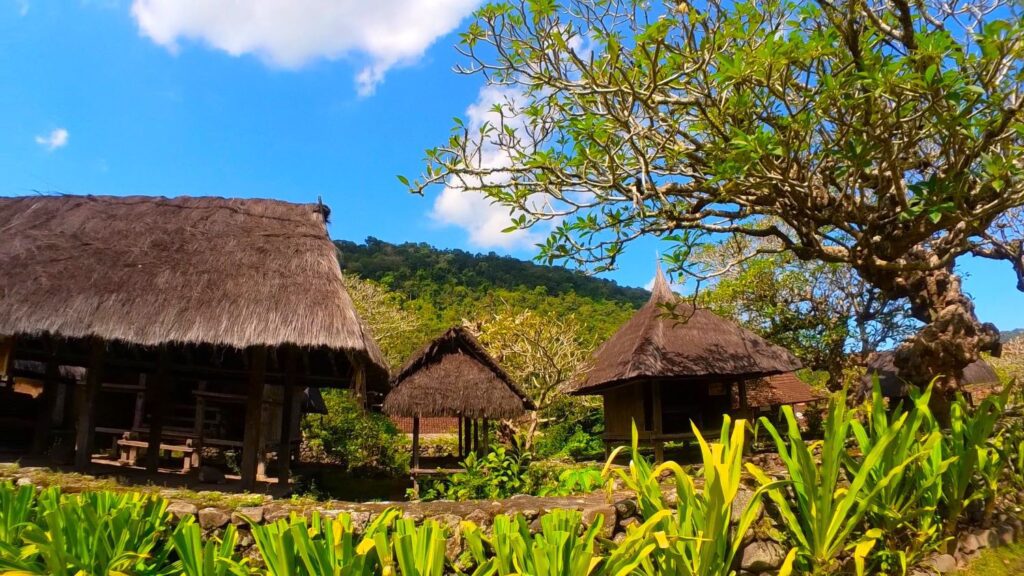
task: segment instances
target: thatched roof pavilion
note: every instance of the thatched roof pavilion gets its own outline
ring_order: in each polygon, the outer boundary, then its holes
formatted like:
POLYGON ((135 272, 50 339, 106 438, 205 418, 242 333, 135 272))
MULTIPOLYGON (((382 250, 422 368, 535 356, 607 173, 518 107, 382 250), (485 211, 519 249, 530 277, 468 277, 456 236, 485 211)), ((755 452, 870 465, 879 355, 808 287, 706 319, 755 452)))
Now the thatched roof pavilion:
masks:
POLYGON ((792 372, 788 372, 756 380, 748 381, 746 387, 747 403, 750 408, 756 408, 769 411, 778 406, 810 403, 822 400, 824 397, 814 392, 809 385, 792 372))
MULTIPOLYGON (((418 419, 426 417, 458 417, 461 422, 483 420, 485 427, 488 420, 516 418, 535 408, 533 402, 524 394, 465 327, 453 327, 428 344, 410 358, 393 379, 391 391, 384 401, 383 410, 388 416, 413 417, 414 469, 418 463, 418 419)), ((463 445, 467 447, 472 443, 472 438, 467 438, 463 445)), ((460 435, 460 443, 466 434, 464 430, 460 435)))
POLYGON ((641 438, 653 443, 657 453, 664 441, 689 438, 691 420, 704 429, 715 430, 722 415, 732 410, 731 399, 735 388, 743 412, 748 409, 746 382, 796 371, 802 366, 792 354, 734 323, 684 301, 674 294, 659 266, 649 301, 594 353, 592 369, 570 389, 576 395, 601 395, 605 398, 606 442, 628 441, 632 422, 636 422, 641 438))
MULTIPOLYGON (((242 396, 248 402, 246 422, 258 421, 264 383, 310 386, 353 387, 364 399, 387 391, 387 370, 382 354, 358 316, 342 282, 335 248, 326 231, 326 206, 257 199, 67 196, 0 197, 0 338, 13 339, 15 358, 89 368, 86 403, 92 405, 102 382, 127 371, 150 376, 146 394, 159 407, 160 387, 152 382, 176 379, 251 383, 242 396)), ((77 462, 89 462, 94 414, 91 408, 79 412, 77 462)), ((243 455, 243 475, 252 476, 254 458, 243 455)), ((261 434, 246 425, 246 446, 261 434)), ((151 435, 160 437, 159 416, 154 412, 151 435)))
MULTIPOLYGON (((863 387, 862 391, 865 397, 869 396, 874 376, 878 377, 882 396, 893 399, 897 399, 909 397, 911 384, 899 377, 895 362, 895 355, 893 351, 882 351, 874 354, 869 358, 865 366, 866 372, 861 381, 863 387)), ((961 385, 968 394, 999 385, 1000 379, 994 367, 982 358, 964 367, 961 385)))

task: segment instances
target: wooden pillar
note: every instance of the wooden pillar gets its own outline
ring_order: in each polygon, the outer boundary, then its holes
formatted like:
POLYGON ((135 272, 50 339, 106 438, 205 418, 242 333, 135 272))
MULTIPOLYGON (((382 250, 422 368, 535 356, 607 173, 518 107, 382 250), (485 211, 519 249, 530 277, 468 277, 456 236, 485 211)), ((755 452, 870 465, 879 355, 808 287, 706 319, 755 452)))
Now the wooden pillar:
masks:
POLYGON ((51 340, 48 343, 48 355, 43 383, 43 390, 38 400, 39 412, 36 420, 31 451, 35 455, 43 455, 49 446, 50 432, 53 426, 53 418, 59 386, 59 362, 57 358, 56 343, 51 340))
POLYGON ((167 346, 159 346, 155 371, 152 377, 147 378, 146 385, 146 403, 150 413, 149 431, 146 458, 146 470, 152 474, 158 471, 160 458, 160 446, 162 442, 162 434, 168 402, 167 394, 169 375, 169 351, 167 346))
POLYGON ((663 417, 662 394, 662 383, 656 380, 653 384, 653 408, 652 412, 653 420, 653 444, 655 456, 655 461, 659 463, 664 461, 664 442, 661 438, 663 434, 663 417))
POLYGON ((280 445, 278 451, 278 479, 280 484, 287 485, 290 479, 294 420, 294 409, 297 387, 296 352, 292 346, 286 346, 284 350, 284 374, 281 422, 280 445))
POLYGON ((457 419, 457 424, 458 446, 457 457, 461 458, 463 454, 463 443, 464 439, 463 428, 463 418, 460 414, 457 419))
POLYGON ((104 341, 94 336, 89 342, 89 359, 84 383, 80 386, 76 428, 75 451, 75 466, 80 469, 87 468, 91 462, 95 421, 95 404, 97 393, 101 385, 104 353, 104 341))
POLYGON ((256 486, 261 447, 262 410, 264 393, 267 350, 261 345, 249 349, 250 360, 249 365, 250 376, 249 380, 242 453, 241 472, 241 483, 244 490, 253 491, 256 486))
POLYGON ((746 380, 739 380, 738 385, 740 406, 740 410, 744 418, 750 418, 751 416, 748 402, 746 380))
POLYGON ((412 467, 414 471, 419 469, 419 455, 420 449, 419 445, 420 427, 420 419, 418 415, 413 416, 413 427, 412 434, 413 432, 412 447, 412 467))
POLYGON ((363 408, 366 408, 367 401, 366 378, 366 364, 362 357, 354 353, 352 353, 348 356, 352 365, 353 371, 351 387, 353 395, 358 405, 363 408))
POLYGON ((490 445, 490 441, 489 420, 485 417, 482 421, 482 428, 483 452, 485 453, 489 451, 490 445))
POLYGON ((478 419, 472 419, 472 443, 474 452, 478 455, 482 454, 480 447, 479 424, 478 419))

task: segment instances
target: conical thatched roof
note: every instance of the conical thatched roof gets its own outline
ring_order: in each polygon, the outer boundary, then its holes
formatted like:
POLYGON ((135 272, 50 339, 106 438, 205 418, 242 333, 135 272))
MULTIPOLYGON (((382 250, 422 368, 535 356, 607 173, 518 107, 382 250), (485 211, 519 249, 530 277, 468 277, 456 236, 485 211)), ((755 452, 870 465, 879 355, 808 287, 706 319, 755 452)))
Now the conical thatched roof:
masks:
POLYGON ((448 417, 457 416, 494 419, 519 417, 527 410, 534 410, 534 405, 487 353, 472 334, 463 327, 454 327, 424 347, 405 364, 393 381, 391 391, 383 403, 383 411, 390 416, 448 417))
MULTIPOLYGON (((895 362, 895 354, 891 351, 884 351, 873 354, 866 364, 866 372, 861 382, 864 387, 862 391, 867 397, 870 393, 874 375, 878 375, 882 396, 890 398, 900 398, 909 396, 910 384, 899 377, 895 362)), ((1000 379, 993 366, 984 360, 979 360, 965 367, 961 384, 965 387, 1000 384, 1000 379)))
POLYGON ((361 321, 343 285, 335 248, 327 234, 323 205, 255 199, 62 196, 0 197, 0 334, 17 335, 53 334, 68 338, 94 337, 146 346, 165 344, 208 344, 238 348, 286 345, 344 351, 367 358, 372 373, 387 378, 383 356, 361 321))
POLYGON ((659 266, 650 300, 595 352, 592 369, 572 389, 573 394, 590 394, 615 385, 641 379, 658 378, 695 379, 714 377, 757 378, 796 370, 801 367, 799 361, 785 349, 769 342, 735 323, 681 301, 673 292, 659 266))

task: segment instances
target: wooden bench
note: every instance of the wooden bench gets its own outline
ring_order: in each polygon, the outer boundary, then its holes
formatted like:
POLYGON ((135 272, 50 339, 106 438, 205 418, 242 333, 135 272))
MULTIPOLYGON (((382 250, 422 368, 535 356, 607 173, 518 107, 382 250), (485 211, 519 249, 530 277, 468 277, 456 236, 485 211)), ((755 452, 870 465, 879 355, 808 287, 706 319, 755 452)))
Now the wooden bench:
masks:
MULTIPOLYGON (((138 439, 133 437, 132 433, 127 432, 117 442, 120 452, 119 462, 133 466, 136 464, 139 448, 148 449, 149 445, 148 441, 138 439)), ((179 452, 183 454, 183 458, 182 471, 186 473, 190 471, 192 467, 193 454, 195 450, 191 439, 186 439, 184 444, 173 444, 161 443, 158 450, 170 452, 179 452)))

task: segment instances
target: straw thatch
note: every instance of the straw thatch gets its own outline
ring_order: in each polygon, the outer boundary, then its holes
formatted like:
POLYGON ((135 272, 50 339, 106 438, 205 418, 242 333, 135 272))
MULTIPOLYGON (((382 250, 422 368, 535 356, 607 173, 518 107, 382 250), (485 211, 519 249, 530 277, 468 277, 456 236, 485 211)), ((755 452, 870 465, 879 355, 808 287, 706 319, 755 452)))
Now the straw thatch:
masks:
MULTIPOLYGON (((878 375, 881 392, 884 397, 893 398, 908 398, 911 384, 900 378, 895 363, 895 355, 891 350, 873 354, 867 362, 865 374, 861 380, 864 396, 868 395, 873 385, 873 376, 878 375)), ((1000 379, 993 366, 984 360, 979 360, 965 367, 961 384, 965 388, 980 386, 995 385, 1000 383, 1000 379)))
POLYGON ((255 199, 57 196, 0 198, 0 334, 17 335, 53 334, 68 338, 96 337, 139 345, 182 344, 208 344, 235 347, 294 345, 348 351, 367 358, 372 369, 386 372, 383 356, 357 314, 343 286, 335 249, 327 234, 323 206, 255 199))
POLYGON ((393 381, 391 391, 383 403, 383 411, 390 416, 449 417, 457 416, 494 419, 515 418, 534 408, 532 401, 513 383, 509 377, 486 352, 473 335, 465 328, 457 327, 449 330, 415 354, 402 368, 393 381))
POLYGON ((573 394, 591 394, 612 386, 641 379, 660 378, 696 379, 714 377, 757 378, 796 370, 801 367, 799 361, 783 348, 772 344, 735 323, 681 301, 671 290, 659 267, 649 301, 607 341, 595 352, 592 369, 572 389, 573 394))
POLYGON ((752 407, 769 407, 813 402, 824 398, 814 393, 811 387, 800 379, 792 371, 747 382, 746 387, 747 404, 752 407))

